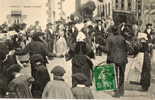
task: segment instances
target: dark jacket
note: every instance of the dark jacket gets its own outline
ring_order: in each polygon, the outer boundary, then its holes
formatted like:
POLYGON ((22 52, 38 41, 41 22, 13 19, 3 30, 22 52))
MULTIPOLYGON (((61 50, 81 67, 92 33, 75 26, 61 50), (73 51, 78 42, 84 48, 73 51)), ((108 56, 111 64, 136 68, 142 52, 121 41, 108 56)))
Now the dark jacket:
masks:
POLYGON ((48 28, 46 31, 46 40, 48 41, 52 41, 55 37, 53 33, 52 34, 48 28))
POLYGON ((66 39, 69 47, 71 48, 75 48, 72 46, 74 46, 76 42, 76 38, 78 34, 78 29, 75 27, 69 27, 68 34, 66 35, 65 36, 66 39), (74 30, 73 31, 73 29, 74 29, 74 30))
POLYGON ((39 54, 35 54, 31 57, 30 62, 31 60, 31 74, 35 80, 32 84, 32 85, 31 89, 33 97, 36 98, 41 98, 42 93, 47 83, 50 79, 50 77, 46 66, 44 62, 44 58, 39 54))
POLYGON ((140 83, 141 83, 143 91, 144 90, 148 90, 150 86, 151 82, 150 84, 151 80, 151 66, 152 68, 151 63, 152 49, 148 44, 151 43, 153 43, 152 39, 153 41, 152 37, 153 33, 151 32, 149 35, 146 30, 144 31, 147 35, 148 41, 147 40, 146 45, 144 49, 144 56, 142 70, 140 83))
POLYGON ((109 36, 107 40, 106 47, 105 51, 107 51, 107 62, 109 63, 122 64, 126 64, 128 62, 127 57, 127 45, 124 38, 122 37, 124 36, 122 36, 118 34, 119 35, 113 35, 109 36))
POLYGON ((101 25, 101 29, 100 30, 98 24, 97 27, 96 25, 94 29, 95 31, 95 39, 96 37, 95 42, 101 45, 105 44, 105 40, 107 37, 104 29, 101 25))

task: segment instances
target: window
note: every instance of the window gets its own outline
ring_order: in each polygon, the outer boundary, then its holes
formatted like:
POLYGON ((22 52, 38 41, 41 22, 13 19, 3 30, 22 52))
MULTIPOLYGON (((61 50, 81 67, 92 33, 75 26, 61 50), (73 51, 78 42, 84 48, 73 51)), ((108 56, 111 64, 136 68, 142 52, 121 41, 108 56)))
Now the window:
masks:
POLYGON ((116 3, 118 3, 118 0, 116 0, 116 3))
POLYGON ((137 6, 138 10, 138 16, 141 16, 142 12, 142 4, 141 0, 137 0, 139 1, 137 2, 138 4, 138 8, 137 6))
POLYGON ((121 8, 123 11, 124 7, 124 0, 121 0, 121 8))
POLYGON ((115 4, 116 8, 117 10, 118 8, 119 2, 117 1, 119 0, 116 0, 116 6, 115 4))
POLYGON ((103 5, 101 16, 103 16, 101 17, 105 16, 105 12, 104 9, 105 11, 105 6, 103 5))
POLYGON ((128 10, 131 10, 132 9, 132 5, 130 4, 132 4, 132 0, 128 0, 128 10))
POLYGON ((20 11, 13 11, 15 10, 11 11, 11 16, 12 20, 15 24, 19 24, 21 22, 22 12, 20 11))
POLYGON ((99 2, 103 2, 103 0, 98 0, 99 2))

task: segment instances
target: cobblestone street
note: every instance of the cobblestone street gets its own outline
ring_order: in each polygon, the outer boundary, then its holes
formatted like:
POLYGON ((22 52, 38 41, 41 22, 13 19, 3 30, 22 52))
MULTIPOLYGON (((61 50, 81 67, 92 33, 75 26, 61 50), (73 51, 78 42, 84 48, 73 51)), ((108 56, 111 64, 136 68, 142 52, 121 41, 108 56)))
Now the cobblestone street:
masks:
POLYGON ((55 99, 64 98, 69 99, 73 98, 78 99, 90 99, 113 100, 155 100, 155 0, 0 0, 0 47, 0 98, 30 98, 47 99, 45 98, 55 99), (56 70, 52 70, 54 68, 57 66, 56 70), (52 81, 47 84, 50 79, 52 81), (65 80, 67 84, 63 84, 65 80), (71 88, 75 85, 76 88, 71 88))
MULTIPOLYGON (((125 89, 125 93, 124 97, 118 98, 113 98, 112 96, 113 92, 111 91, 96 91, 95 88, 94 83, 93 86, 91 88, 94 94, 95 99, 110 100, 155 100, 155 99, 154 99, 150 97, 148 92, 141 92, 140 89, 141 89, 140 85, 132 85, 127 83, 129 82, 126 82, 125 89)), ((64 77, 65 81, 67 82, 70 87, 71 85, 71 73, 72 75, 71 68, 71 61, 66 62, 64 58, 54 58, 53 60, 49 61, 49 64, 47 66, 49 73, 50 73, 51 69, 56 65, 60 65, 64 67, 66 71, 66 73, 64 77)), ((100 64, 99 63, 106 60, 106 56, 100 56, 102 57, 96 57, 96 58, 94 61, 93 59, 94 65, 100 64)), ((24 73, 30 75, 30 66, 28 66, 26 67, 21 71, 24 73)), ((129 65, 128 63, 126 70, 126 74, 127 76, 130 68, 127 68, 130 67, 130 64, 129 65)), ((129 63, 131 63, 134 60, 130 58, 129 61, 129 63)), ((52 79, 52 75, 50 74, 51 76, 52 79)))

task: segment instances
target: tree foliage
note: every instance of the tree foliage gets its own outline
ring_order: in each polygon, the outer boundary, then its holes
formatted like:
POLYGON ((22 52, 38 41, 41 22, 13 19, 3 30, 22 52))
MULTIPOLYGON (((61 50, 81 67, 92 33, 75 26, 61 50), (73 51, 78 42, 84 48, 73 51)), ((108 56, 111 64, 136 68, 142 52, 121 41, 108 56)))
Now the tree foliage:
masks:
POLYGON ((93 12, 96 8, 96 6, 94 2, 92 1, 90 1, 85 4, 83 4, 79 10, 80 14, 83 18, 90 18, 90 20, 93 16, 93 12))

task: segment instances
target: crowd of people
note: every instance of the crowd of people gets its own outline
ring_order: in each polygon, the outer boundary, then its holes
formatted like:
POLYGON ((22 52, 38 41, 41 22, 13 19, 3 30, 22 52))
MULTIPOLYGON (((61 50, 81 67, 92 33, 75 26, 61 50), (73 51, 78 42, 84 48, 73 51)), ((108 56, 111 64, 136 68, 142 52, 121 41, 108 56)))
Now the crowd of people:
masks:
POLYGON ((11 36, 4 41, 1 41, 0 46, 0 97, 23 98, 46 98, 57 99, 55 98, 72 99, 74 98, 79 99, 93 99, 94 97, 90 88, 92 86, 93 74, 94 65, 91 59, 95 59, 96 56, 102 56, 103 53, 107 54, 107 63, 114 63, 116 67, 116 73, 118 84, 118 89, 113 92, 115 92, 114 97, 119 97, 124 95, 124 81, 126 65, 128 62, 128 55, 133 55, 134 58, 140 52, 144 52, 144 57, 142 69, 141 79, 140 83, 142 86, 143 91, 147 91, 149 89, 151 78, 151 56, 155 41, 155 37, 152 28, 152 24, 147 24, 144 32, 144 36, 140 38, 139 34, 143 34, 138 28, 135 23, 132 28, 126 23, 121 23, 123 24, 116 26, 112 20, 108 21, 100 19, 92 20, 76 21, 74 20, 66 22, 64 21, 60 21, 53 23, 48 23, 44 32, 37 20, 34 25, 30 25, 28 28, 25 23, 19 24, 15 24, 9 27, 5 22, 0 28, 1 34, 16 33, 15 35, 11 36), (72 66, 72 88, 69 87, 63 78, 64 74, 66 73, 63 67, 59 66, 55 66, 51 71, 53 75, 53 80, 51 80, 46 66, 47 62, 55 57, 59 57, 61 58, 65 57, 66 61, 71 60, 72 66), (24 68, 27 63, 31 63, 31 77, 24 75, 20 72, 22 68, 24 68))

